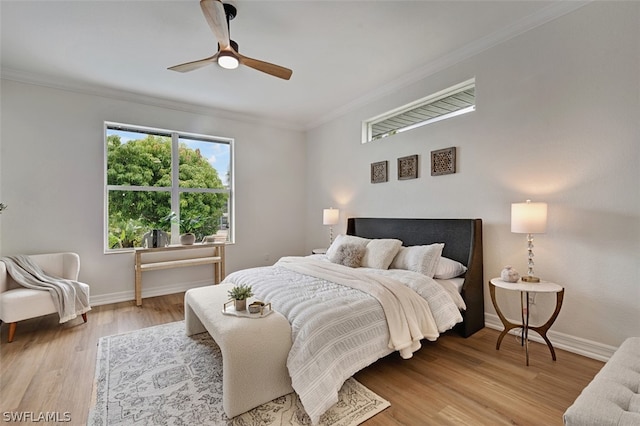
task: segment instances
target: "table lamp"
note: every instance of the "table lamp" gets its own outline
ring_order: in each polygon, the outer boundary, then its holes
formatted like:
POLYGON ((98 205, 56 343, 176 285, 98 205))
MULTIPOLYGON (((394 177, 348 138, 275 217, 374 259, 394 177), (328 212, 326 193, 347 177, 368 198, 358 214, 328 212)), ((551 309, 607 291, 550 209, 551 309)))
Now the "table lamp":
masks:
POLYGON ((528 245, 528 269, 527 276, 524 276, 520 279, 525 282, 538 282, 541 280, 534 275, 533 266, 534 268, 533 239, 533 234, 546 233, 547 213, 547 203, 532 203, 530 199, 523 203, 512 203, 511 208, 511 233, 526 233, 528 245))
POLYGON ((330 209, 323 209, 323 225, 329 225, 329 229, 330 243, 329 245, 331 245, 333 238, 333 233, 332 229, 333 225, 338 224, 339 220, 339 209, 328 208, 330 209))

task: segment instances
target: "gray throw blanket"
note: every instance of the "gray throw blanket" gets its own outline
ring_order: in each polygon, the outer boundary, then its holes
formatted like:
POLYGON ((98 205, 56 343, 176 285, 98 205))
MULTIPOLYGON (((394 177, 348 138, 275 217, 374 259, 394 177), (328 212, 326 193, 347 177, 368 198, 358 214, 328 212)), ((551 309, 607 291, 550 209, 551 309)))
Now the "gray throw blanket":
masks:
POLYGON ((14 280, 23 287, 31 289, 49 291, 60 317, 60 324, 77 317, 77 315, 85 313, 91 309, 89 302, 89 287, 87 284, 72 280, 55 277, 46 275, 38 265, 27 256, 23 255, 9 256, 0 258, 6 265, 7 271, 14 280))

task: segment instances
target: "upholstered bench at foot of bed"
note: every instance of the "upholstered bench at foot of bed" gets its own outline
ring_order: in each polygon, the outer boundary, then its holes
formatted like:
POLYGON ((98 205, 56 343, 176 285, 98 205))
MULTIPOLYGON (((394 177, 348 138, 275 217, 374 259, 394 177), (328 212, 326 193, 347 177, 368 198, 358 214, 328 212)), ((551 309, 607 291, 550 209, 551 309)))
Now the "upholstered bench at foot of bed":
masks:
POLYGON ((623 426, 640 425, 640 337, 627 338, 623 343, 577 398, 573 405, 568 408, 564 415, 564 423, 568 426, 623 426))
POLYGON ((223 304, 229 299, 227 293, 234 285, 230 283, 191 289, 185 293, 185 322, 187 335, 192 335, 208 331, 221 349, 223 361, 223 407, 226 415, 231 418, 276 398, 292 392, 291 381, 286 365, 287 357, 291 347, 291 328, 286 318, 277 311, 260 319, 236 317, 222 314, 223 304))

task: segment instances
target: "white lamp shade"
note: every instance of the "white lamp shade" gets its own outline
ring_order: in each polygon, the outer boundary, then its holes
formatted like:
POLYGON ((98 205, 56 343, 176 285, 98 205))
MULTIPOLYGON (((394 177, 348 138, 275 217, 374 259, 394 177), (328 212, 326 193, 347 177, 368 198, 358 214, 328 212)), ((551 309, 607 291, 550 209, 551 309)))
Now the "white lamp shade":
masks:
POLYGON ((334 225, 338 224, 339 220, 339 211, 340 210, 331 208, 329 209, 323 209, 323 225, 334 225))
POLYGON ((528 201, 525 203, 512 203, 511 208, 511 232, 516 233, 525 233, 530 234, 545 233, 546 231, 547 219, 547 203, 533 203, 528 201))

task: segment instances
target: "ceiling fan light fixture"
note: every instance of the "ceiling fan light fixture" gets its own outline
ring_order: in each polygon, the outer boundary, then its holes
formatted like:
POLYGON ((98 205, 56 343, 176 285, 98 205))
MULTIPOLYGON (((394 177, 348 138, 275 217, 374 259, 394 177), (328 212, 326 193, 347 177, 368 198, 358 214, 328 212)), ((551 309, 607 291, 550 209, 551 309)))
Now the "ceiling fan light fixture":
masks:
POLYGON ((237 57, 231 52, 225 51, 220 51, 218 57, 218 63, 222 68, 229 69, 236 69, 239 65, 239 61, 237 57))
MULTIPOLYGON (((292 70, 273 64, 244 56, 239 53, 238 44, 234 41, 230 39, 229 28, 229 21, 235 18, 237 11, 233 4, 225 3, 221 0, 200 0, 200 5, 205 18, 217 40, 217 51, 213 56, 199 60, 185 63, 170 67, 170 70, 181 72, 188 72, 216 62, 221 67, 227 69, 235 69, 242 65, 284 80, 289 80, 292 74, 292 70)), ((223 0, 229 2, 234 0, 223 0)))

